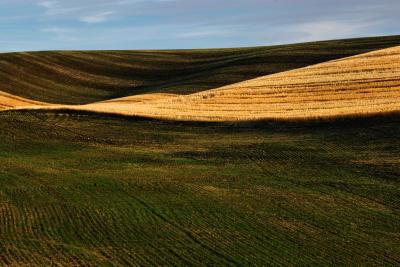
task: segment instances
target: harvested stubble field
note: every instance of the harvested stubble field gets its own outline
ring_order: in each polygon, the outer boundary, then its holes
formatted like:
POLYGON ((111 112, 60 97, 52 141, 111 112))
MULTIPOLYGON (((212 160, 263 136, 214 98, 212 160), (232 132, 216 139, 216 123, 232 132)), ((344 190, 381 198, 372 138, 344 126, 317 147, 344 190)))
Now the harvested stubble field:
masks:
POLYGON ((168 265, 216 266, 270 265, 369 266, 400 265, 400 192, 399 188, 400 166, 400 122, 398 117, 392 117, 313 125, 254 125, 250 127, 219 124, 183 124, 102 116, 91 114, 24 112, 0 112, 0 265, 38 265, 127 266, 132 265, 153 266, 168 265))
POLYGON ((112 113, 121 115, 140 116, 161 119, 195 121, 239 121, 262 120, 303 120, 333 118, 347 116, 351 117, 400 112, 400 46, 359 55, 273 75, 266 76, 216 89, 194 94, 157 100, 150 100, 135 104, 119 101, 115 101, 108 103, 97 103, 80 106, 61 106, 67 108, 104 113, 112 113))
POLYGON ((180 96, 176 94, 160 93, 147 93, 149 94, 144 94, 125 97, 113 99, 108 100, 97 103, 100 104, 128 104, 134 104, 152 101, 170 99, 180 96))
POLYGON ((162 119, 185 121, 242 121, 265 120, 293 120, 334 119, 338 117, 355 117, 400 112, 400 46, 367 53, 267 76, 265 76, 216 89, 188 95, 180 96, 172 94, 146 94, 110 100, 92 104, 71 106, 65 105, 47 107, 54 109, 67 109, 162 119))
POLYGON ((27 99, 13 95, 0 91, 0 110, 3 110, 16 108, 20 108, 30 106, 28 107, 37 106, 45 106, 48 104, 41 102, 35 101, 27 99))

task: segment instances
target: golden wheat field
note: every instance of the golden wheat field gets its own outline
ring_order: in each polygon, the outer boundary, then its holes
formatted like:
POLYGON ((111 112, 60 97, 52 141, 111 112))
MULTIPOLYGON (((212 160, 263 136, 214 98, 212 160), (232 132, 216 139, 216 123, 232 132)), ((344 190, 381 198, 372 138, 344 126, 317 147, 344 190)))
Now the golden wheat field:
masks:
POLYGON ((108 103, 108 104, 112 103, 116 103, 120 104, 122 103, 126 104, 139 103, 150 101, 161 100, 170 99, 178 96, 180 96, 176 94, 162 93, 147 93, 149 94, 144 94, 131 96, 113 99, 100 102, 101 103, 108 103))
POLYGON ((45 106, 48 104, 41 102, 35 101, 20 97, 16 96, 0 91, 0 110, 10 109, 17 108, 21 108, 29 106, 29 107, 34 106, 45 106))
POLYGON ((340 117, 345 116, 362 116, 400 111, 400 46, 337 60, 331 61, 303 68, 262 77, 239 83, 215 89, 189 95, 151 94, 128 97, 84 105, 56 105, 52 107, 43 107, 37 106, 32 108, 68 109, 133 116, 140 116, 161 119, 189 121, 239 121, 271 119, 276 120, 303 120, 340 117))
POLYGON ((379 113, 395 112, 400 110, 400 47, 395 47, 308 67, 259 78, 195 94, 164 99, 151 100, 151 98, 143 98, 149 100, 133 104, 124 100, 107 102, 78 106, 62 106, 68 108, 89 111, 175 120, 204 121, 227 121, 273 119, 285 119, 294 120, 298 119, 331 118, 342 116, 360 116, 379 113))

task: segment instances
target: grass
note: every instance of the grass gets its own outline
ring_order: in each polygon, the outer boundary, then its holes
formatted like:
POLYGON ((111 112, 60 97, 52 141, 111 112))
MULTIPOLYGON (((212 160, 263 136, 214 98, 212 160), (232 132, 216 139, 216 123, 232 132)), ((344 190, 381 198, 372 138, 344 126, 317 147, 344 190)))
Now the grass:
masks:
POLYGON ((65 104, 83 104, 115 98, 147 93, 158 93, 189 94, 207 90, 271 74, 303 67, 331 60, 359 54, 379 49, 400 45, 400 36, 354 39, 264 47, 232 49, 198 50, 152 51, 71 51, 16 53, 0 54, 0 90, 15 95, 38 101, 65 104))
POLYGON ((368 266, 399 265, 400 217, 400 149, 400 121, 398 116, 325 123, 290 123, 242 125, 197 123, 183 123, 130 119, 82 113, 28 112, 0 112, 0 222, 0 265, 87 265, 91 266, 164 265, 220 266, 225 265, 271 265, 368 266))

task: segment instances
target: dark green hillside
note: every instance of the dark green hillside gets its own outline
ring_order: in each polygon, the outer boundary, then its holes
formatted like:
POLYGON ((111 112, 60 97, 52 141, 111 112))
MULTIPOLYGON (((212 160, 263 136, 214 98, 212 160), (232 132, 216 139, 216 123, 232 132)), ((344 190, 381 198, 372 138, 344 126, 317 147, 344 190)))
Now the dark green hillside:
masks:
POLYGON ((2 112, 0 119, 0 265, 75 266, 128 266, 132 265, 153 266, 228 266, 265 265, 336 266, 398 266, 400 262, 400 138, 400 121, 397 117, 346 123, 333 122, 323 125, 280 125, 253 128, 218 125, 187 125, 152 121, 139 121, 90 115, 2 112))
POLYGON ((400 45, 400 36, 385 37, 341 40, 278 46, 232 49, 168 51, 107 51, 65 52, 40 52, 0 54, 0 90, 13 94, 35 100, 57 103, 76 104, 92 102, 122 96, 151 92, 163 92, 187 94, 217 87, 265 75, 302 67, 313 64, 392 46, 400 45))

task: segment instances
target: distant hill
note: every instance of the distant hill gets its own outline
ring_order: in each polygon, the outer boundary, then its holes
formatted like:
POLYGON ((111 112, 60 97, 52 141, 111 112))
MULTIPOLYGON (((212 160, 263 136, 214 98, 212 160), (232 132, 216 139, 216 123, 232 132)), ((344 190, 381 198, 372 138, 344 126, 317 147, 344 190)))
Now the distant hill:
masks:
POLYGON ((400 112, 400 46, 398 46, 342 59, 328 62, 294 70, 266 76, 216 89, 195 94, 147 101, 133 104, 125 100, 70 107, 75 109, 173 120, 204 121, 245 121, 270 119, 275 120, 304 120, 324 118, 335 118, 345 116, 363 116, 396 112, 400 112))
POLYGON ((119 51, 33 52, 0 54, 0 90, 18 96, 38 101, 65 104, 81 104, 121 97, 147 93, 191 94, 267 75, 303 67, 331 60, 350 56, 384 48, 400 45, 400 36, 339 40, 298 44, 264 47, 229 49, 158 51, 119 51))

